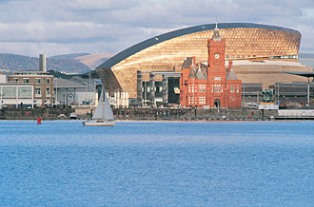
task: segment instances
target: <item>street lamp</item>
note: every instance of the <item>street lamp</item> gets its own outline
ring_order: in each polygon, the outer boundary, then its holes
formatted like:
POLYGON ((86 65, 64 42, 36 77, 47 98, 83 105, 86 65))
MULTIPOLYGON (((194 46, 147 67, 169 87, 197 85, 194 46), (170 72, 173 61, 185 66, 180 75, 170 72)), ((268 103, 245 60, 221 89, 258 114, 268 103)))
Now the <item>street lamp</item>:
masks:
POLYGON ((278 83, 278 105, 280 105, 280 83, 278 83))
MULTIPOLYGON (((3 105, 3 97, 5 95, 1 92, 0 94, 1 98, 0 109, 2 109, 3 105)), ((2 89, 2 88, 1 87, 1 89, 2 89)))
POLYGON ((307 105, 309 108, 310 104, 310 77, 308 77, 308 81, 307 94, 307 105))

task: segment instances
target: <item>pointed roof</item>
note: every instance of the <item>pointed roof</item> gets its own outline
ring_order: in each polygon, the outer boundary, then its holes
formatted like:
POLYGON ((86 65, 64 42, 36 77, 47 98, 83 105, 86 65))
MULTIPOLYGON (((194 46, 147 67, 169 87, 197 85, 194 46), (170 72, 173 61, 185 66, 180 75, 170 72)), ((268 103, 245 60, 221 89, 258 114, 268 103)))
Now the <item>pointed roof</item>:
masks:
POLYGON ((190 67, 190 71, 189 78, 195 78, 196 76, 196 68, 194 66, 193 61, 190 67))
POLYGON ((196 72, 196 78, 200 80, 206 80, 207 78, 206 72, 203 71, 201 67, 201 64, 199 64, 199 66, 196 72))
POLYGON ((226 79, 229 80, 238 80, 238 79, 232 68, 231 68, 227 74, 227 75, 226 79))
POLYGON ((184 60, 182 67, 183 68, 188 68, 192 65, 193 59, 192 57, 186 57, 184 60))
POLYGON ((217 22, 216 21, 216 26, 214 30, 214 33, 212 37, 212 40, 216 41, 214 42, 221 41, 222 38, 219 32, 219 30, 217 22))

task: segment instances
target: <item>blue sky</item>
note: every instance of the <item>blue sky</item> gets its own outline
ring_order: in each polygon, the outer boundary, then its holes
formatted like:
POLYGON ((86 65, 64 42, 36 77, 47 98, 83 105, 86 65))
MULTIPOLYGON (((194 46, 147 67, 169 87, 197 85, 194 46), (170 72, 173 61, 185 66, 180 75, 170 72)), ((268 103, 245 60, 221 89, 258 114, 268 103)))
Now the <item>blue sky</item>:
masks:
POLYGON ((314 53, 314 43, 313 39, 314 29, 314 1, 308 0, 232 0, 117 0, 0 0, 0 52, 17 54, 37 57, 39 53, 44 53, 48 56, 63 54, 84 52, 93 54, 106 53, 114 54, 135 44, 157 35, 185 27, 214 23, 217 16, 218 22, 242 22, 259 23, 296 29, 302 33, 302 38, 300 52, 309 53, 314 53))

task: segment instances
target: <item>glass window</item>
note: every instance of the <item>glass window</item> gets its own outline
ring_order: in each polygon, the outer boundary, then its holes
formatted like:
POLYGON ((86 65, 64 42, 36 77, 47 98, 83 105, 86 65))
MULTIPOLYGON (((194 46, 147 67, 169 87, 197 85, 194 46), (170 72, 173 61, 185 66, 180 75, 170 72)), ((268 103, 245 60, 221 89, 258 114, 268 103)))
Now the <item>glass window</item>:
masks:
POLYGON ((196 92, 194 91, 195 87, 194 84, 190 84, 189 87, 189 91, 187 92, 192 93, 196 92))
POLYGON ((14 86, 4 86, 2 90, 3 98, 12 98, 16 97, 16 87, 14 86))
POLYGON ((235 92, 234 85, 230 85, 230 93, 234 93, 235 92))
POLYGON ((40 78, 36 78, 35 81, 36 84, 40 84, 41 83, 41 79, 40 78))
POLYGON ((221 93, 222 91, 221 85, 219 84, 214 84, 213 87, 213 92, 216 93, 221 93))
POLYGON ((29 78, 23 78, 23 83, 29 83, 29 78))
POLYGON ((49 95, 50 93, 50 87, 47 87, 46 90, 46 94, 49 95))
POLYGON ((19 87, 18 88, 18 97, 21 98, 32 98, 32 87, 28 86, 21 86, 19 87))
POLYGON ((199 92, 206 92, 206 85, 204 84, 200 84, 199 87, 199 92))
POLYGON ((194 99, 194 97, 192 96, 190 97, 188 97, 188 104, 190 105, 194 105, 195 104, 194 99))
POLYGON ((35 90, 35 94, 40 95, 41 93, 41 88, 40 87, 36 87, 35 90))
POLYGON ((199 104, 204 105, 206 104, 206 97, 199 97, 199 104))
POLYGON ((50 84, 50 79, 47 78, 46 80, 46 84, 50 84))

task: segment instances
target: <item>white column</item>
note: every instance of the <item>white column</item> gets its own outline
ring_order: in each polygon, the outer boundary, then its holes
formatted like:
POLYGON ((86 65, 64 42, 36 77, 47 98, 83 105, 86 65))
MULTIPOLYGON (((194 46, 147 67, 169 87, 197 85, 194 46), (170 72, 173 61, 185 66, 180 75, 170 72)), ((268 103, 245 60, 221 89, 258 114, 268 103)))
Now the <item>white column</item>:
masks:
POLYGON ((310 79, 308 76, 308 85, 307 94, 307 98, 308 100, 307 99, 308 104, 306 105, 310 106, 310 79))
POLYGON ((32 108, 34 108, 34 86, 32 86, 32 108))

